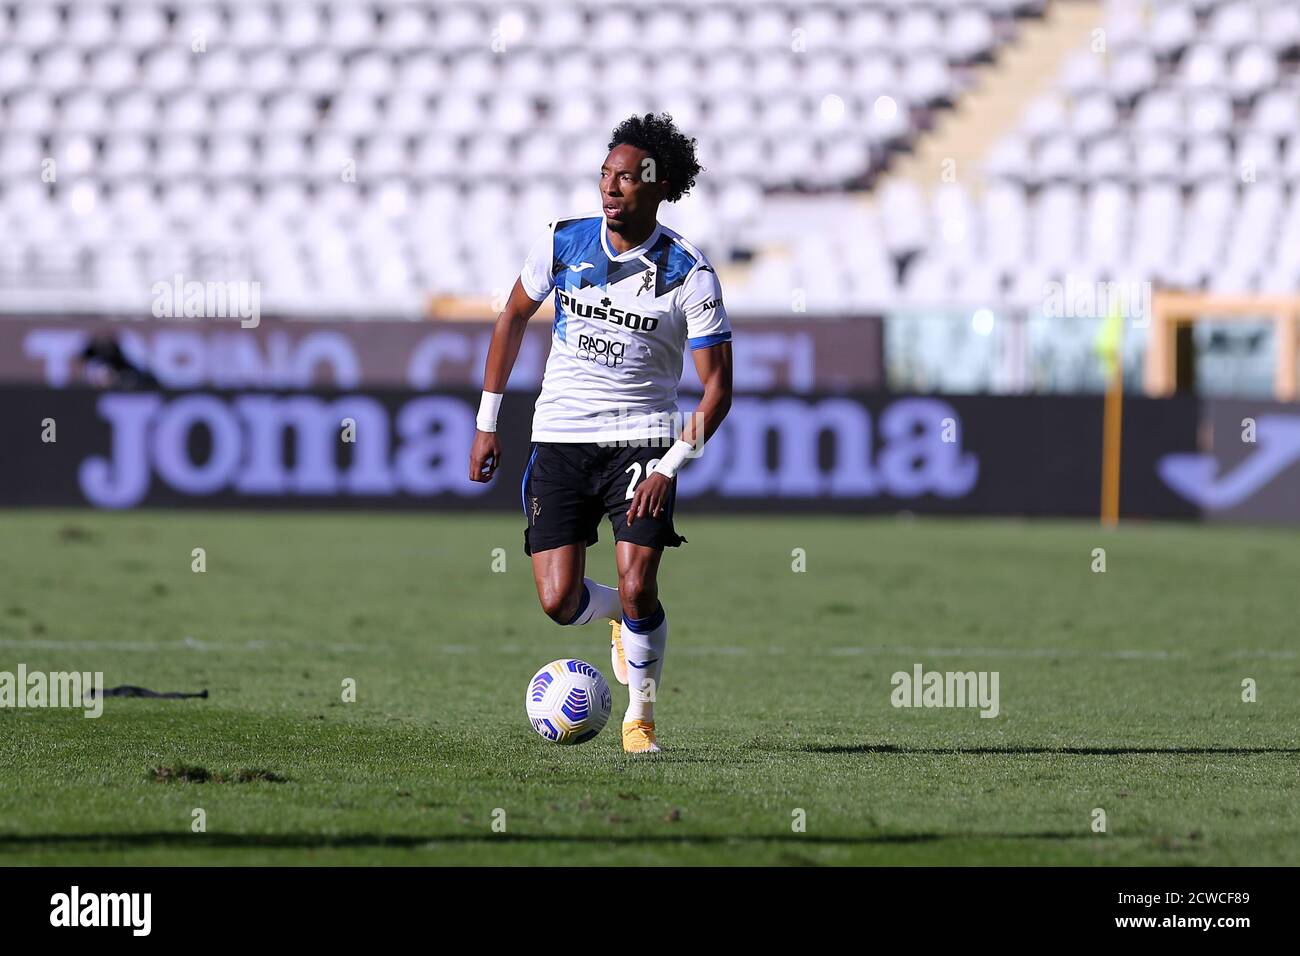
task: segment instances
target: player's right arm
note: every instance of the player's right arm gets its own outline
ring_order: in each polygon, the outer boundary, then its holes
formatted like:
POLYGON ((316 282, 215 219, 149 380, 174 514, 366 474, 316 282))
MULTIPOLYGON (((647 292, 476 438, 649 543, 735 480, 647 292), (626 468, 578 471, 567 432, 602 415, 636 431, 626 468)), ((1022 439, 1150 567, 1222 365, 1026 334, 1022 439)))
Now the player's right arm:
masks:
POLYGON ((508 301, 496 320, 486 360, 483 389, 485 402, 480 408, 478 426, 470 455, 470 480, 480 482, 489 481, 500 465, 501 455, 499 440, 495 429, 496 407, 499 403, 518 355, 528 322, 540 306, 542 302, 531 297, 520 280, 516 280, 508 301))

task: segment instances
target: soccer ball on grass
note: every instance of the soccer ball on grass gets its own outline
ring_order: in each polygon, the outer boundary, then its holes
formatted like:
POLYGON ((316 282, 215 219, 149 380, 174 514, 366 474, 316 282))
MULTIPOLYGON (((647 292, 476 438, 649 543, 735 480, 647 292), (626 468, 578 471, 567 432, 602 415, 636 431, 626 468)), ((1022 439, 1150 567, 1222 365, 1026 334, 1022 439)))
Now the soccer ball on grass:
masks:
POLYGON ((549 741, 561 744, 581 744, 595 737, 606 724, 611 712, 612 698, 608 684, 599 670, 585 661, 574 659, 561 659, 551 662, 536 672, 528 684, 525 702, 527 716, 538 734, 549 741))

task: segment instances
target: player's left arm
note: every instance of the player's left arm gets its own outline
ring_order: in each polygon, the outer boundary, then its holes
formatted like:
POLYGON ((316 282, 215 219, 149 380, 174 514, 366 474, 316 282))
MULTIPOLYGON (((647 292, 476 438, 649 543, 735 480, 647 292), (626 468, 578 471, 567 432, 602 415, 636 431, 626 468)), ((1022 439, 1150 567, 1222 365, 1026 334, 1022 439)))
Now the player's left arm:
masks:
POLYGON ((732 361, 731 330, 716 272, 704 262, 687 277, 678 305, 686 321, 687 341, 704 391, 700 403, 685 425, 679 439, 635 490, 627 515, 628 524, 647 515, 658 517, 668 501, 677 470, 687 458, 698 456, 706 442, 722 423, 730 408, 732 400, 732 361))
POLYGON ((698 376, 704 389, 702 398, 696 410, 688 419, 680 436, 697 450, 711 438, 730 410, 732 399, 732 346, 730 340, 713 346, 693 350, 692 355, 698 376))
MULTIPOLYGON (((675 450, 684 442, 697 451, 716 431, 730 410, 732 399, 732 348, 730 340, 718 344, 693 350, 692 357, 704 391, 698 407, 687 420, 675 450)), ((637 517, 648 515, 658 517, 667 501, 674 478, 655 470, 637 485, 628 511, 627 521, 630 526, 637 517)))

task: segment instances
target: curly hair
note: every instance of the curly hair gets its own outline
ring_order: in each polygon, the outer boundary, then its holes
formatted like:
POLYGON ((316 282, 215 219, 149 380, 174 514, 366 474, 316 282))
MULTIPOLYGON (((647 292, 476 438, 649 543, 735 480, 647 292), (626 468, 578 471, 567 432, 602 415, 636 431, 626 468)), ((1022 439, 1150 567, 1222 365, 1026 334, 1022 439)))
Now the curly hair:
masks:
POLYGON ((696 139, 685 135, 675 125, 668 113, 648 114, 634 115, 625 120, 614 129, 608 146, 611 150, 620 145, 628 145, 644 150, 654 161, 657 175, 668 183, 667 202, 676 202, 694 186, 696 177, 703 169, 696 157, 696 139))

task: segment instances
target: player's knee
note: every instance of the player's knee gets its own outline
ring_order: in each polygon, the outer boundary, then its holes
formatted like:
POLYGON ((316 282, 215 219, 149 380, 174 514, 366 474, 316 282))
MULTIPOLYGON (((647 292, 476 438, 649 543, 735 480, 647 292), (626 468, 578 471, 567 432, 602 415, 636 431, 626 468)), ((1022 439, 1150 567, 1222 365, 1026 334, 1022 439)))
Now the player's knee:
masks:
POLYGON ((549 586, 542 589, 539 594, 540 602, 544 613, 558 624, 567 624, 572 621, 577 613, 581 598, 581 589, 554 587, 549 586))
POLYGON ((657 586, 654 580, 634 571, 628 571, 621 577, 619 587, 621 602, 625 613, 631 617, 642 618, 654 613, 658 603, 657 586))

